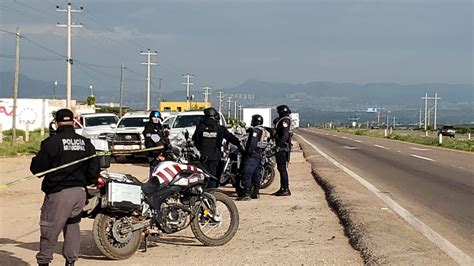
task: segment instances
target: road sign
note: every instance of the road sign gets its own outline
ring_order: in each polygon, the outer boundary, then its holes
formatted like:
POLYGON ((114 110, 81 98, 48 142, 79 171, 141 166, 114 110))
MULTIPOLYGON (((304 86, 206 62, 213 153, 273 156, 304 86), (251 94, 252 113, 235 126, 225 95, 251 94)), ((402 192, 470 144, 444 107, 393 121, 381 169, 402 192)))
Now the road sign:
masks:
POLYGON ((379 109, 380 108, 373 107, 369 107, 367 108, 366 109, 366 113, 377 113, 379 109))

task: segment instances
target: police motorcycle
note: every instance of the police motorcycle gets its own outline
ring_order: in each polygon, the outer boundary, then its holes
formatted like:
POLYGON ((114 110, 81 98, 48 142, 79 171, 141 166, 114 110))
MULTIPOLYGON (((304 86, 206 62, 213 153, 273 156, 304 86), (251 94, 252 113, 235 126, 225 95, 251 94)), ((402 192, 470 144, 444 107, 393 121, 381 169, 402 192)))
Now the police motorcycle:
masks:
MULTIPOLYGON (((220 176, 220 185, 224 186, 230 183, 234 187, 239 189, 244 187, 240 183, 242 179, 241 166, 243 156, 235 145, 229 144, 224 147, 223 165, 220 176)), ((260 189, 269 187, 272 183, 275 177, 275 169, 274 154, 275 144, 273 140, 266 142, 261 163, 261 170, 260 189)), ((241 142, 242 146, 245 146, 247 136, 245 132, 242 134, 235 134, 241 142)))
POLYGON ((189 162, 164 161, 156 166, 147 182, 142 182, 130 174, 113 173, 106 170, 110 165, 110 160, 105 156, 101 156, 101 163, 103 170, 98 178, 96 187, 88 191, 89 195, 88 204, 84 210, 84 216, 94 220, 92 233, 94 241, 101 253, 110 259, 117 260, 129 258, 137 251, 144 238, 146 252, 147 238, 151 235, 171 234, 184 229, 190 227, 195 237, 203 244, 207 246, 217 246, 226 244, 232 239, 238 230, 239 222, 239 215, 237 207, 229 197, 215 190, 206 190, 205 186, 211 176, 203 170, 192 164, 191 160, 198 160, 187 154, 189 162))
POLYGON ((275 165, 276 165, 274 157, 275 153, 275 145, 276 147, 274 140, 270 140, 266 145, 265 149, 264 150, 261 163, 262 167, 261 168, 261 172, 260 189, 266 188, 270 186, 273 181, 275 177, 275 165))

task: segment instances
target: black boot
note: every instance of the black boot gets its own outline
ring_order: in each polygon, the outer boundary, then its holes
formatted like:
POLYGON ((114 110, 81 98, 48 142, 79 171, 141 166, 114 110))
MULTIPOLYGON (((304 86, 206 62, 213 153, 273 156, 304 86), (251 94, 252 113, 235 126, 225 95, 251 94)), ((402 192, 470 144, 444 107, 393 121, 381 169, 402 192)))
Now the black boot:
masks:
POLYGON ((253 199, 259 199, 259 186, 253 186, 253 187, 250 197, 253 199))
POLYGON ((289 188, 283 188, 281 189, 274 194, 276 196, 291 196, 291 192, 290 192, 289 188))
POLYGON ((38 266, 49 266, 49 263, 39 263, 38 266))
POLYGON ((66 261, 65 264, 65 266, 74 266, 75 262, 75 261, 70 262, 66 261))
POLYGON ((250 196, 250 188, 245 188, 243 191, 242 196, 237 198, 237 200, 242 201, 247 201, 251 199, 250 196))
POLYGON ((283 187, 279 187, 281 188, 277 191, 271 194, 272 195, 276 195, 283 192, 281 191, 284 191, 284 188, 283 187))

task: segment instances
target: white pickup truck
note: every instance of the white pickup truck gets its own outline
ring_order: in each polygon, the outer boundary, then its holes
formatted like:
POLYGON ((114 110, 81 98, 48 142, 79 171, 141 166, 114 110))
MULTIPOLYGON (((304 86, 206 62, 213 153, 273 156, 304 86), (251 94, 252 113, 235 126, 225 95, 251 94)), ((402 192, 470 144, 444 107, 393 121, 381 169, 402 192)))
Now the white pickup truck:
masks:
POLYGON ((89 114, 83 114, 76 118, 76 125, 75 129, 76 133, 85 137, 92 139, 102 139, 106 140, 107 136, 111 134, 119 119, 116 114, 110 113, 91 113, 89 114))

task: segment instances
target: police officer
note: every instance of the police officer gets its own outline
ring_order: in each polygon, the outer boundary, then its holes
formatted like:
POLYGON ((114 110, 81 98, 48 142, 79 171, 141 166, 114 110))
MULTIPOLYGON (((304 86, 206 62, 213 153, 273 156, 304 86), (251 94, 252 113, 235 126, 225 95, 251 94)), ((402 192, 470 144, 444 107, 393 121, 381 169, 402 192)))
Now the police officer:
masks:
POLYGON ((55 111, 53 112, 52 113, 53 119, 49 124, 48 129, 49 133, 49 136, 52 136, 56 134, 57 126, 55 121, 56 111, 55 111))
MULTIPOLYGON (((216 178, 217 167, 222 157, 222 153, 221 148, 223 139, 225 139, 238 147, 241 152, 243 149, 238 138, 233 135, 223 126, 219 125, 220 116, 218 112, 215 108, 212 107, 204 109, 204 120, 198 124, 192 138, 196 147, 201 152, 201 161, 206 170, 216 178)), ((211 179, 208 184, 208 188, 217 188, 219 184, 219 180, 211 179)))
MULTIPOLYGON (((82 211, 86 201, 86 194, 85 187, 95 183, 100 171, 99 159, 95 157, 83 162, 46 174, 43 180, 41 188, 45 195, 43 204, 41 208, 40 227, 40 249, 36 256, 38 265, 47 265, 52 261, 54 252, 59 234, 63 230, 64 240, 62 252, 63 256, 66 260, 66 265, 73 265, 78 258, 80 245, 80 229, 79 224, 82 211)), ((40 150, 31 162, 30 169, 32 173, 36 174, 95 154, 95 149, 90 140, 75 133, 74 129, 73 112, 68 109, 61 109, 57 111, 55 120, 58 127, 55 134, 42 141, 40 150)))
POLYGON ((160 111, 151 111, 149 115, 149 120, 144 129, 143 133, 145 140, 145 148, 152 148, 160 146, 163 146, 163 149, 160 149, 148 151, 148 160, 150 164, 150 173, 152 172, 154 167, 160 162, 165 160, 165 155, 170 149, 170 143, 168 137, 168 131, 163 127, 162 122, 163 120, 160 111))
POLYGON ((260 182, 261 176, 261 166, 262 155, 265 147, 266 137, 270 134, 262 127, 263 123, 263 117, 257 114, 252 116, 251 123, 251 127, 249 127, 247 131, 248 137, 244 151, 242 173, 243 175, 242 180, 243 190, 241 194, 239 195, 238 200, 243 200, 258 199, 259 197, 260 182))
POLYGON ((276 133, 276 153, 275 155, 277 163, 277 168, 280 174, 280 189, 272 195, 279 196, 290 196, 291 194, 289 187, 289 180, 287 168, 288 163, 290 158, 291 144, 290 128, 291 124, 291 120, 289 116, 291 113, 291 111, 287 105, 281 105, 277 107, 277 112, 279 116, 274 121, 274 125, 276 133))

